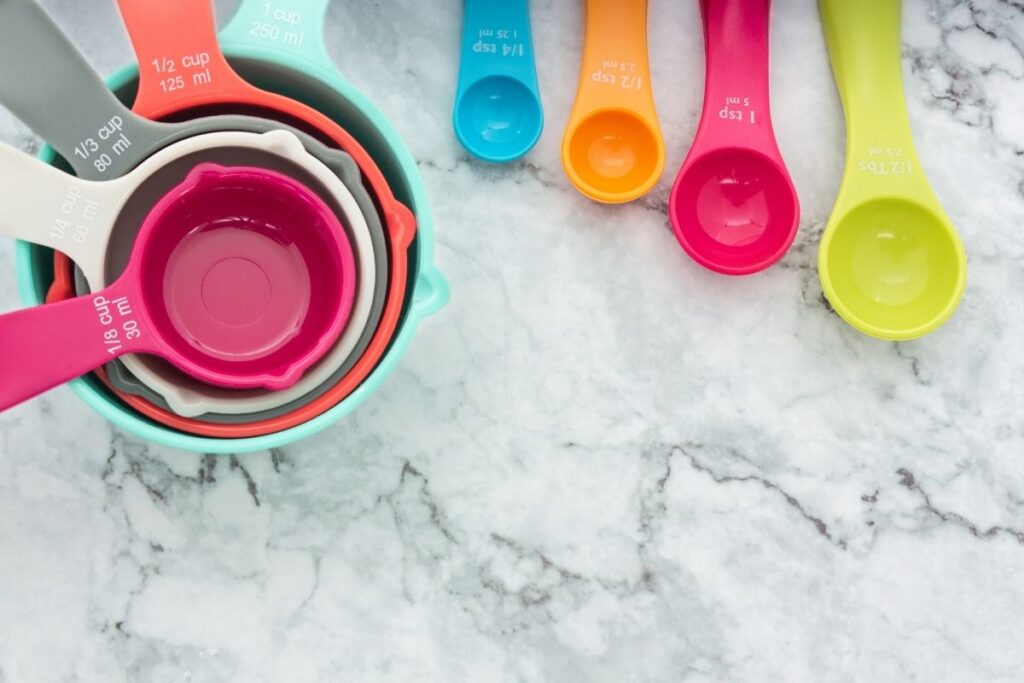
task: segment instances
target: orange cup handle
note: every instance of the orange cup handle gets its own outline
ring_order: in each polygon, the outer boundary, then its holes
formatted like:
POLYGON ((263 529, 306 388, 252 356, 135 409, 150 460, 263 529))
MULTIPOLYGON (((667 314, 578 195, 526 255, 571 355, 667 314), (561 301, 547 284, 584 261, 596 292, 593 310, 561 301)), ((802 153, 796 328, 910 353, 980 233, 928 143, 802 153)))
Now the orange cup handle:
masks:
POLYGON ((251 87, 237 75, 224 58, 217 39, 215 20, 211 0, 116 0, 139 62, 140 76, 139 89, 134 110, 147 112, 150 118, 159 118, 184 108, 229 101, 248 91, 251 87))

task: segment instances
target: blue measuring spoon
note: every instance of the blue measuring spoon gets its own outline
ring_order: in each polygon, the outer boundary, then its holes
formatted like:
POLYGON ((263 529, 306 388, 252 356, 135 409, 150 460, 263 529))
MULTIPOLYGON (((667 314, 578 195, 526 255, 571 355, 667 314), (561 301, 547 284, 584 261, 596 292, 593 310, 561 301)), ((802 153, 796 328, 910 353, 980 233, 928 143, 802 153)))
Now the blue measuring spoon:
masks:
POLYGON ((522 157, 537 143, 543 128, 543 111, 538 87, 529 16, 529 0, 465 0, 460 76, 454 110, 453 123, 456 134, 463 145, 473 155, 491 162, 508 162, 522 157))

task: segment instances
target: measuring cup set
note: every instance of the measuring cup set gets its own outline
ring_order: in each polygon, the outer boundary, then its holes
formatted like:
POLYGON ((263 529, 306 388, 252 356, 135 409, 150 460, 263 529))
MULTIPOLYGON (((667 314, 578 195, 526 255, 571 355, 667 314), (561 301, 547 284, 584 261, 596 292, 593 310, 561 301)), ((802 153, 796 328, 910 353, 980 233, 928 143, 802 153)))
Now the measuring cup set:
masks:
POLYGON ((5 409, 70 379, 76 391, 117 425, 170 446, 206 452, 236 452, 274 447, 311 434, 348 413, 371 393, 394 367, 420 321, 446 302, 447 284, 432 263, 432 222, 415 162, 386 120, 331 64, 321 38, 327 0, 245 0, 218 38, 210 0, 116 0, 140 65, 120 71, 105 85, 35 0, 0 0, 0 102, 50 144, 36 160, 9 146, 0 146, 1 232, 18 239, 19 283, 29 308, 0 316, 0 409, 5 409))
MULTIPOLYGON (((858 330, 881 339, 904 340, 922 336, 943 325, 958 305, 966 284, 966 260, 961 240, 927 181, 916 154, 906 106, 901 73, 901 0, 818 0, 827 43, 847 122, 847 156, 844 180, 820 245, 818 268, 823 290, 836 313, 858 330)), ((773 134, 769 93, 769 23, 771 0, 698 0, 704 28, 706 75, 702 115, 697 133, 669 195, 668 214, 677 241, 693 260, 714 272, 744 276, 764 270, 782 258, 791 246, 799 228, 800 201, 773 134)), ((648 60, 646 0, 585 0, 585 38, 577 95, 562 141, 562 164, 573 187, 595 201, 614 205, 646 195, 660 179, 665 165, 665 150, 655 107, 648 60)), ((539 137, 543 119, 530 36, 528 0, 465 0, 462 62, 454 115, 455 132, 468 151, 488 161, 507 162, 528 153, 539 137)))

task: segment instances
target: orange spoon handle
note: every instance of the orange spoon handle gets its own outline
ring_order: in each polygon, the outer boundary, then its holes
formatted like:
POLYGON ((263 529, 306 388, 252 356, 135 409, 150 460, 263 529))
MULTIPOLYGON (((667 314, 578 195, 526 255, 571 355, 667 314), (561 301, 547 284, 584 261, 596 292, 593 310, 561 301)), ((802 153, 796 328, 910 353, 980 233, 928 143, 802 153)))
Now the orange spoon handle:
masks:
POLYGON ((231 101, 238 93, 248 91, 251 87, 241 79, 228 64, 219 47, 211 0, 116 0, 138 59, 140 71, 139 89, 134 109, 146 112, 150 118, 159 118, 184 108, 231 101))
POLYGON ((578 111, 585 112, 600 108, 623 108, 656 121, 654 102, 649 69, 647 34, 647 0, 587 0, 585 42, 576 105, 578 111))

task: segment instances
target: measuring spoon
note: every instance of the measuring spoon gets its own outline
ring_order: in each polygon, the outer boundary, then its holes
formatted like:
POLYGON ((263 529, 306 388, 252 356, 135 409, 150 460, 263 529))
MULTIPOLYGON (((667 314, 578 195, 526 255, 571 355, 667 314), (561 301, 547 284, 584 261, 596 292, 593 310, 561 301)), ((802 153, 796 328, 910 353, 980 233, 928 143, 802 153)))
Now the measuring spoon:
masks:
POLYGON ((822 286, 831 305, 846 322, 868 335, 890 340, 905 340, 922 336, 941 326, 955 311, 966 286, 966 258, 960 238, 929 184, 916 153, 903 88, 901 65, 901 0, 819 0, 825 35, 847 122, 847 152, 844 179, 820 245, 818 264, 822 286))
POLYGON ((465 0, 464 8, 460 74, 454 110, 453 125, 459 140, 469 152, 484 160, 498 163, 512 161, 525 155, 537 143, 543 128, 543 113, 537 81, 529 13, 529 0, 465 0))
MULTIPOLYGON (((0 4, 0 27, 17 28, 16 36, 32 35, 24 46, 13 40, 0 40, 0 61, 32 57, 19 66, 18 78, 4 69, 0 74, 0 99, 10 103, 12 110, 34 128, 40 129, 83 177, 92 178, 123 174, 135 166, 137 158, 114 157, 112 167, 102 174, 72 152, 75 138, 65 134, 80 117, 116 119, 142 131, 133 138, 133 149, 148 148, 147 156, 167 142, 212 130, 246 130, 258 132, 286 128, 298 135, 307 149, 338 175, 332 180, 354 199, 355 206, 347 209, 351 225, 360 239, 360 288, 351 324, 334 348, 309 376, 324 377, 324 363, 332 362, 335 369, 342 366, 350 355, 359 357, 372 340, 372 329, 381 317, 387 295, 388 270, 387 241, 375 205, 359 180, 359 172, 349 155, 328 148, 310 136, 279 123, 250 117, 210 117, 183 124, 164 124, 147 121, 127 110, 109 91, 84 59, 37 3, 26 0, 6 0, 0 4), (75 92, 77 109, 50 106, 49 102, 65 92, 75 92), (154 140, 153 131, 171 133, 154 140), (30 86, 38 80, 47 87, 30 86)), ((175 384, 172 376, 158 374, 156 358, 124 358, 130 369, 185 413, 199 409, 193 395, 185 392, 186 378, 175 384)), ((75 288, 68 259, 58 250, 55 279, 47 300, 54 301, 72 296, 75 288)), ((138 223, 129 226, 129 232, 119 228, 113 243, 117 254, 129 254, 138 223)), ((406 221, 397 222, 405 237, 414 228, 406 221)), ((108 273, 107 283, 121 272, 108 273)), ((125 259, 111 258, 109 262, 125 263, 125 259)), ((309 388, 304 378, 300 385, 304 388, 309 388)), ((281 396, 282 403, 291 398, 281 396)))
POLYGON ((695 140, 674 184, 669 201, 669 217, 679 243, 696 262, 713 271, 730 275, 746 275, 765 269, 781 258, 791 246, 799 227, 799 203, 796 191, 777 145, 771 121, 769 90, 769 21, 771 0, 701 0, 706 58, 706 76, 702 117, 695 140))
POLYGON ((624 203, 643 196, 657 183, 665 166, 665 150, 656 112, 649 70, 647 40, 647 0, 586 0, 586 27, 582 64, 575 103, 563 138, 562 163, 570 182, 583 194, 594 200, 607 203, 624 203))
MULTIPOLYGON (((129 267, 114 284, 87 297, 29 308, 0 316, 0 411, 128 353, 159 354, 192 376, 221 386, 287 388, 334 342, 347 321, 354 297, 354 262, 350 243, 337 217, 320 198, 288 176, 256 168, 199 165, 181 185, 158 202, 144 221, 129 267)), ((43 165, 22 154, 36 168, 43 165)))

